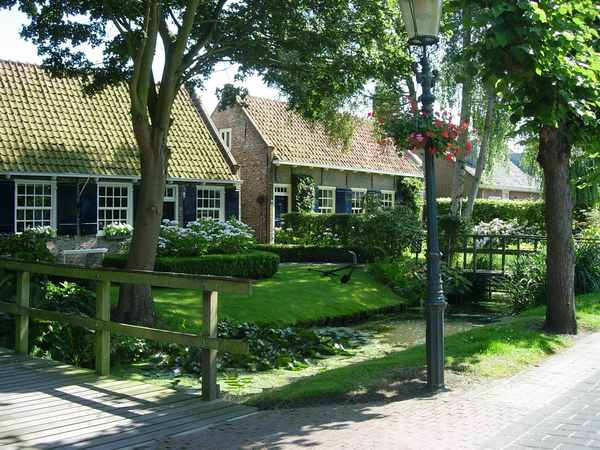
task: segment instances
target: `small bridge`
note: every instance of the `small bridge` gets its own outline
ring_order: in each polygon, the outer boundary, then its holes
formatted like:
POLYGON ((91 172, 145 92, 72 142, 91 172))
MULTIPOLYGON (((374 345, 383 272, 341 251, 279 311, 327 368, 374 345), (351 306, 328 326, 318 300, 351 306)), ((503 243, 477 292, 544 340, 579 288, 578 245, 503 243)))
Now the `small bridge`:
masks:
POLYGON ((252 408, 218 399, 217 369, 216 362, 217 351, 247 352, 247 345, 243 342, 218 338, 216 334, 218 292, 250 293, 250 281, 231 278, 86 268, 0 259, 0 269, 15 271, 17 279, 16 303, 0 301, 0 311, 15 315, 15 351, 0 348, 0 446, 3 450, 22 449, 65 449, 88 448, 100 449, 153 448, 160 439, 191 432, 218 423, 239 418, 254 413, 252 408), (113 333, 202 348, 202 392, 190 392, 164 386, 110 378, 110 338, 113 333), (110 289, 113 282, 177 288, 197 289, 203 298, 203 329, 200 335, 130 325, 110 321, 110 289), (96 350, 95 372, 52 361, 28 357, 30 318, 64 322, 94 330, 96 350), (96 314, 94 318, 34 308, 29 305, 31 273, 67 279, 93 280, 97 283, 96 300, 96 314))

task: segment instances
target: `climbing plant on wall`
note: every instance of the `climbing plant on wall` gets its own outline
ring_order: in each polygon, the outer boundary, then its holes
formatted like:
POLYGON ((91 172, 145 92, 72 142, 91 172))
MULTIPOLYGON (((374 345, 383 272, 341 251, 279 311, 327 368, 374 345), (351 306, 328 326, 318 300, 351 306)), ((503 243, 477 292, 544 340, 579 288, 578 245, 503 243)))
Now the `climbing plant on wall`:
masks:
POLYGON ((399 198, 399 202, 414 212, 419 214, 423 206, 423 200, 424 184, 422 179, 410 177, 403 177, 398 179, 397 190, 399 198))
POLYGON ((294 210, 302 213, 306 213, 314 211, 316 190, 316 184, 313 177, 308 175, 295 175, 293 178, 293 184, 292 188, 293 192, 294 210))

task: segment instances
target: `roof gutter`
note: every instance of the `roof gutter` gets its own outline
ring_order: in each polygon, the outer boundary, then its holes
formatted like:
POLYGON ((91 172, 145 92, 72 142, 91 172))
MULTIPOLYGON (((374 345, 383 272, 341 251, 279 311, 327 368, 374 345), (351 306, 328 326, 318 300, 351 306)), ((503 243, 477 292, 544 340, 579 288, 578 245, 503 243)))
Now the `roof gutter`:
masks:
MULTIPOLYGON (((137 182, 141 180, 141 177, 137 176, 110 175, 102 174, 69 173, 51 172, 47 173, 43 172, 3 172, 3 174, 9 177, 16 177, 20 176, 37 177, 43 176, 48 177, 75 178, 103 178, 124 180, 128 180, 132 182, 137 182)), ((172 182, 189 182, 209 184, 232 184, 239 185, 243 182, 240 180, 229 180, 207 179, 198 179, 175 177, 167 177, 166 180, 172 182)))
POLYGON ((368 173, 384 175, 397 176, 409 177, 418 178, 423 178, 422 174, 417 175, 412 173, 403 172, 385 171, 369 169, 350 167, 338 166, 334 165, 318 164, 309 164, 305 162, 284 161, 280 160, 273 160, 274 165, 290 166, 294 166, 313 167, 325 169, 344 171, 368 173))

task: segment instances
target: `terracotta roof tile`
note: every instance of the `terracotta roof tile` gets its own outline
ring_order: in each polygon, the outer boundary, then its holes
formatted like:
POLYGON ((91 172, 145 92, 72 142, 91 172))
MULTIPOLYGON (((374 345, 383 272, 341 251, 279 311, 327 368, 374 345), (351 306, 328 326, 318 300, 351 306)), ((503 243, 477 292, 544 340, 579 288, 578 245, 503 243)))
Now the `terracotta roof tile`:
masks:
POLYGON ((350 170, 387 173, 397 175, 423 177, 422 166, 407 152, 400 156, 393 145, 379 145, 373 133, 373 124, 370 120, 357 118, 351 149, 344 150, 341 145, 332 143, 324 128, 318 124, 313 124, 296 113, 289 110, 284 102, 248 96, 241 103, 263 137, 273 149, 275 159, 283 163, 320 167, 336 168, 350 170))
MULTIPOLYGON (((140 176, 138 152, 131 126, 129 97, 126 85, 108 87, 94 96, 84 95, 81 79, 52 77, 37 65, 0 61, 0 172, 65 173, 110 176, 140 176)), ((171 157, 168 177, 189 179, 232 180, 236 178, 222 152, 188 93, 183 89, 176 99, 173 109, 173 124, 170 131, 169 142, 171 157)))

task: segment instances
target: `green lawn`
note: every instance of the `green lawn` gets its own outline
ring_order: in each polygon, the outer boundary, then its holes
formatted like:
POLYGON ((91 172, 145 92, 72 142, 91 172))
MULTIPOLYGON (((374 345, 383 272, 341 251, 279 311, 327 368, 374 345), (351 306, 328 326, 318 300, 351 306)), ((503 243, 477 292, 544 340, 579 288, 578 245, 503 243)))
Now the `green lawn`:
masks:
MULTIPOLYGON (((292 265, 281 265, 279 271, 273 278, 257 282, 250 297, 228 294, 219 294, 219 318, 227 318, 242 322, 253 322, 281 326, 317 321, 328 318, 350 316, 401 304, 403 300, 388 288, 370 276, 364 268, 356 269, 349 284, 341 284, 337 278, 322 277, 319 273, 306 270, 316 265, 296 264, 292 265)), ((160 325, 173 330, 198 330, 201 324, 201 299, 197 290, 153 289, 155 305, 160 325)))
MULTIPOLYGON (((535 308, 520 316, 499 324, 485 326, 446 337, 446 363, 448 368, 461 373, 466 372, 477 377, 494 377, 511 375, 570 345, 571 338, 563 336, 549 335, 540 329, 544 313, 543 308, 535 308)), ((303 406, 326 402, 371 399, 384 391, 394 390, 394 384, 406 379, 406 369, 424 366, 425 350, 424 345, 418 345, 402 351, 395 352, 383 357, 324 372, 259 395, 251 399, 250 403, 263 408, 303 406)), ((578 318, 581 329, 600 330, 600 294, 578 296, 578 318)))

